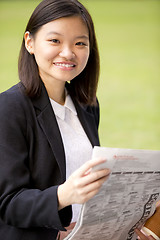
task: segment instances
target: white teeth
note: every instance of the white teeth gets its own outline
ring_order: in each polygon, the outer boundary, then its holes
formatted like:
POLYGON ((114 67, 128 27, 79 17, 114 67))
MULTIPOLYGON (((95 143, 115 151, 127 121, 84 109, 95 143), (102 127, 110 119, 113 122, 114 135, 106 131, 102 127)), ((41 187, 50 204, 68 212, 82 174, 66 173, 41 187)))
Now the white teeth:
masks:
POLYGON ((69 67, 67 68, 71 67, 74 67, 76 65, 70 64, 59 63, 55 63, 55 65, 65 67, 69 67))

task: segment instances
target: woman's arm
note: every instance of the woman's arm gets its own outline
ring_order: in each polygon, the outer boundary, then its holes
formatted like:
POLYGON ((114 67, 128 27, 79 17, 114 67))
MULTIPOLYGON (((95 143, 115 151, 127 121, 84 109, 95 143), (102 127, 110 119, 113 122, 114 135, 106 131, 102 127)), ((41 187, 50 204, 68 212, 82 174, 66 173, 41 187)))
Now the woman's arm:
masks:
MULTIPOLYGON (((25 97, 17 90, 6 92, 0 95, 0 217, 6 224, 21 228, 44 227, 62 230, 64 230, 60 217, 66 215, 64 222, 65 227, 70 223, 71 217, 71 207, 58 211, 57 186, 48 185, 45 189, 41 189, 38 184, 34 184, 32 177, 34 173, 34 168, 31 164, 36 166, 37 162, 36 156, 34 156, 35 148, 34 139, 32 139, 32 148, 30 142, 27 141, 27 135, 34 132, 27 119, 30 114, 29 106, 25 101, 25 97), (32 159, 29 159, 29 151, 33 150, 32 159)), ((41 177, 43 183, 43 174, 41 177)), ((45 162, 47 159, 43 158, 45 162)))

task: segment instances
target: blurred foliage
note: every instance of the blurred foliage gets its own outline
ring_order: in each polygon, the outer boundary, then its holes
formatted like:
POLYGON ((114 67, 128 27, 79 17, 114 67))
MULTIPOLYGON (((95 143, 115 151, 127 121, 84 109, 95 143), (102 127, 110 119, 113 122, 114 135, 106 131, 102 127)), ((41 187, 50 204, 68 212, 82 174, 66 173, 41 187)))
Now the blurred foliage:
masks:
MULTIPOLYGON (((160 149, 160 93, 159 95, 160 86, 160 0, 82 0, 81 2, 87 7, 93 18, 95 25, 99 47, 101 60, 101 72, 98 93, 101 109, 100 133, 101 145, 112 147, 134 148, 143 149, 160 149)), ((34 8, 41 1, 0 1, 0 50, 1 54, 0 63, 0 91, 4 91, 12 85, 18 82, 17 65, 17 61, 24 30, 27 22, 34 8)))

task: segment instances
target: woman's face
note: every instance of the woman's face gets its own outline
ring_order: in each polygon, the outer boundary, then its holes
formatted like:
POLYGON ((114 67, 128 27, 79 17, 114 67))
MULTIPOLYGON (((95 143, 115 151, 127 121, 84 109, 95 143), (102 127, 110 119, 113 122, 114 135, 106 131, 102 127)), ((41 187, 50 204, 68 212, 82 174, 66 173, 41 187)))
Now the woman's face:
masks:
POLYGON ((66 81, 70 81, 82 72, 86 65, 89 57, 90 48, 89 39, 89 34, 87 26, 79 16, 73 16, 71 17, 66 17, 58 19, 43 25, 35 35, 34 38, 30 36, 28 32, 26 32, 25 37, 26 48, 29 50, 31 54, 34 54, 39 70, 40 77, 45 84, 49 83, 51 84, 56 82, 54 81, 60 81, 64 84, 66 81))

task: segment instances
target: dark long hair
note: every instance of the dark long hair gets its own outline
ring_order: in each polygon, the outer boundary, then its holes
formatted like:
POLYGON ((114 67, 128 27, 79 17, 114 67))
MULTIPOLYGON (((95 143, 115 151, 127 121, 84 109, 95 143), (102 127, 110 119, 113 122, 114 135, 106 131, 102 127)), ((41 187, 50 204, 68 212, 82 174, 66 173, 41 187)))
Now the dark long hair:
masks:
MULTIPOLYGON (((42 26, 47 23, 52 21, 63 17, 76 16, 80 16, 85 23, 89 31, 90 53, 88 61, 86 66, 84 70, 70 82, 69 87, 69 92, 71 96, 75 98, 78 102, 91 105, 96 103, 96 92, 98 83, 99 75, 99 56, 96 38, 95 34, 94 25, 91 17, 87 10, 79 1, 75 0, 43 0, 36 8, 30 18, 25 31, 29 31, 32 36, 34 36, 40 28, 42 26)), ((23 40, 20 52, 18 66, 19 77, 21 81, 25 87, 27 95, 32 98, 39 96, 41 89, 42 82, 40 77, 38 67, 34 55, 30 55, 25 46, 25 41, 23 37, 23 40)))

